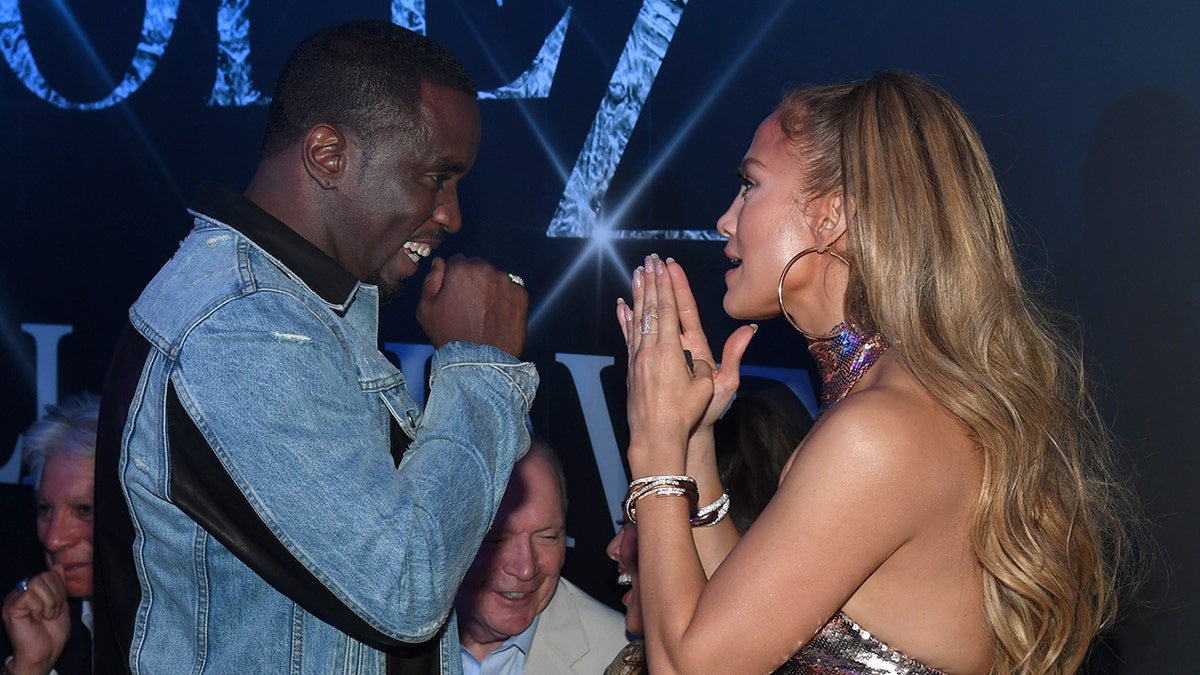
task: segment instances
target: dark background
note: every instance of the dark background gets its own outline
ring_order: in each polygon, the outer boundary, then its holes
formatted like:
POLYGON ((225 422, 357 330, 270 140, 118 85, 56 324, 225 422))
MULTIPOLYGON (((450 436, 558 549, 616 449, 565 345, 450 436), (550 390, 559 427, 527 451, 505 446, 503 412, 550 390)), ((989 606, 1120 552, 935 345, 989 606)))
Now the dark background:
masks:
MULTIPOLYGON (((1200 628, 1197 594, 1197 453, 1187 420, 1196 407, 1194 342, 1200 322, 1200 267, 1195 262, 1200 211, 1200 52, 1200 3, 1117 3, 887 2, 724 2, 692 0, 685 10, 608 192, 606 212, 632 199, 617 228, 710 230, 735 193, 734 170, 760 121, 790 85, 864 78, 883 68, 902 68, 925 75, 949 91, 972 116, 989 150, 1013 219, 1024 268, 1061 306, 1082 316, 1086 351, 1094 361, 1105 410, 1124 443, 1160 549, 1141 600, 1106 644, 1105 670, 1123 673, 1195 672, 1190 643, 1200 628)), ((198 182, 211 179, 242 189, 255 166, 266 108, 209 106, 217 58, 217 0, 181 0, 171 40, 146 82, 120 104, 97 110, 61 109, 34 95, 11 70, 0 67, 0 234, 0 380, 6 383, 0 422, 0 467, 8 460, 17 436, 39 413, 34 341, 22 324, 62 324, 72 331, 57 344, 57 377, 42 385, 43 396, 98 390, 124 312, 191 226, 183 207, 198 182)), ((556 354, 619 357, 623 347, 612 319, 614 298, 627 293, 628 273, 651 249, 676 258, 688 269, 714 342, 735 326, 719 311, 725 262, 718 241, 618 240, 601 247, 579 238, 547 238, 546 230, 640 7, 640 0, 579 0, 573 4, 564 49, 548 99, 481 102, 485 130, 478 164, 461 187, 465 228, 438 252, 484 256, 526 278, 533 301, 528 357, 538 362, 544 378, 532 419, 566 458, 572 499, 567 576, 616 606, 615 571, 602 552, 613 531, 575 384, 556 354)), ((48 85, 75 103, 102 99, 129 68, 147 4, 134 0, 25 2, 18 6, 31 49, 48 85)), ((428 0, 427 34, 460 54, 484 90, 505 84, 522 71, 569 5, 553 0, 428 0)), ((388 0, 248 0, 254 83, 266 93, 295 42, 323 25, 352 18, 390 18, 388 0)), ((750 365, 803 370, 810 365, 801 338, 779 320, 763 326, 745 358, 750 365)), ((415 291, 384 308, 383 341, 424 343, 412 316, 415 291)), ((624 440, 620 366, 607 369, 603 377, 618 445, 624 440)))

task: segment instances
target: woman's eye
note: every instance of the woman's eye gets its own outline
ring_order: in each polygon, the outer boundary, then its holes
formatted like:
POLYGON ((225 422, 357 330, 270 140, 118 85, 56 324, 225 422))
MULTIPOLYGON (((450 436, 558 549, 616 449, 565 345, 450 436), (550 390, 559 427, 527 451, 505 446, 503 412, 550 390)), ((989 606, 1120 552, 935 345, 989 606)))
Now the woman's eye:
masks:
POLYGON ((740 186, 740 193, 743 198, 751 188, 754 187, 754 183, 743 173, 738 173, 738 179, 740 186))

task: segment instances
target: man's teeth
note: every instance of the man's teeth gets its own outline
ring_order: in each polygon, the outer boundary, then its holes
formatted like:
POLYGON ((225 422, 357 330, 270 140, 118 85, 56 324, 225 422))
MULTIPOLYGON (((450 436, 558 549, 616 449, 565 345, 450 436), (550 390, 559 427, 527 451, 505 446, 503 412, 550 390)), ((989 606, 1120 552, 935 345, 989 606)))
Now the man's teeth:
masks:
POLYGON ((632 586, 632 578, 630 574, 626 573, 620 573, 617 581, 618 585, 625 586, 632 586))
POLYGON ((405 242, 403 248, 414 263, 419 263, 420 259, 429 256, 431 252, 431 245, 419 242, 405 242))
POLYGON ((521 592, 514 592, 510 593, 501 593, 505 598, 513 600, 519 600, 524 598, 528 594, 521 592))

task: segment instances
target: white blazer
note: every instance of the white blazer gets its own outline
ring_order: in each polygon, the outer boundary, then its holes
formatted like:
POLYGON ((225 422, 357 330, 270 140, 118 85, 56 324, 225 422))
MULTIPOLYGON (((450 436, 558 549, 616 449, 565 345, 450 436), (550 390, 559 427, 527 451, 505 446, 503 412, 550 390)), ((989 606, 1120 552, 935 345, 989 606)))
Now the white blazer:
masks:
POLYGON ((617 654, 628 642, 624 625, 624 615, 593 598, 562 577, 550 603, 540 616, 523 675, 601 675, 617 654))

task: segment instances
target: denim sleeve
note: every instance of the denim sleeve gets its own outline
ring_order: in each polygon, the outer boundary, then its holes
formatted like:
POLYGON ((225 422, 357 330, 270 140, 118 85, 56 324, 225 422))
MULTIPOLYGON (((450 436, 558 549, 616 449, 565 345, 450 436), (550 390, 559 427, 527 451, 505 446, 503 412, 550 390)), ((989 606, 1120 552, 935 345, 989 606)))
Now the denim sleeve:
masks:
POLYGON ((465 343, 446 344, 435 356, 427 410, 417 421, 415 440, 396 469, 387 445, 393 417, 409 399, 401 375, 371 346, 360 351, 355 332, 336 316, 282 293, 256 293, 226 304, 192 330, 181 350, 173 379, 180 401, 263 524, 304 568, 352 611, 386 635, 412 643, 432 637, 447 618, 457 587, 494 515, 515 459, 529 446, 524 420, 537 387, 536 369, 493 348, 465 343))

